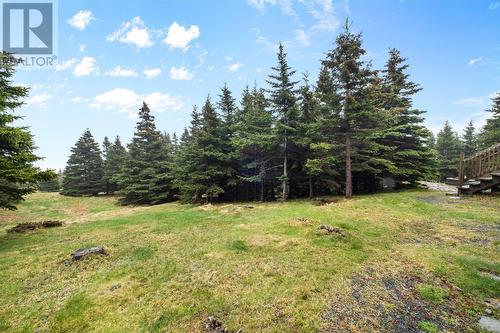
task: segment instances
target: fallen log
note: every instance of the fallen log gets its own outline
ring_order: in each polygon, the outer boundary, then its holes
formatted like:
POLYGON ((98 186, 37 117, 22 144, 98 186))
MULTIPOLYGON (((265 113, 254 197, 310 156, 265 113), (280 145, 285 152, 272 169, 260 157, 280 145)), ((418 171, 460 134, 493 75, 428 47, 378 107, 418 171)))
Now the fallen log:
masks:
POLYGON ((12 233, 23 233, 25 232, 43 228, 49 228, 58 227, 63 225, 63 222, 59 221, 44 221, 42 222, 38 222, 20 223, 13 227, 8 230, 7 232, 12 233))

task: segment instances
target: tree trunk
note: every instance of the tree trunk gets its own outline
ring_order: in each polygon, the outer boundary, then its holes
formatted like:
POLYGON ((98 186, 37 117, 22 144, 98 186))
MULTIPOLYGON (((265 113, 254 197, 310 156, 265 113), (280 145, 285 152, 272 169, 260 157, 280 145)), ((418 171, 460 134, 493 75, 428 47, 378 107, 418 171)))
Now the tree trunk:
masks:
POLYGON ((282 194, 282 198, 284 201, 287 200, 288 193, 287 189, 288 177, 287 165, 288 161, 287 150, 287 132, 285 128, 284 150, 283 170, 283 178, 282 187, 283 185, 282 194))
POLYGON ((351 135, 348 131, 346 134, 346 184, 345 197, 348 198, 352 198, 352 162, 351 160, 352 150, 351 135))
POLYGON ((312 176, 309 176, 309 198, 311 198, 312 199, 314 195, 313 191, 313 187, 312 176))
POLYGON ((261 176, 260 199, 261 202, 264 202, 264 180, 265 166, 263 163, 261 166, 261 176))

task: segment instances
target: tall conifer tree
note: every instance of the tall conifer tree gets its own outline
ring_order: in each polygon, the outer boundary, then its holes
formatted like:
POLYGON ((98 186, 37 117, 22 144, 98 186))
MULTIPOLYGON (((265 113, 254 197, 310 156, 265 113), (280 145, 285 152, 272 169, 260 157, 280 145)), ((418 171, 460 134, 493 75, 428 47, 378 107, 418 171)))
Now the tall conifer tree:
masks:
POLYGON ((479 138, 481 149, 485 149, 497 143, 500 143, 500 92, 497 92, 496 96, 492 98, 492 107, 488 110, 492 115, 486 122, 483 128, 479 138))
POLYGON ((166 202, 173 199, 174 193, 172 189, 171 156, 166 146, 165 138, 156 128, 154 117, 146 103, 143 103, 138 115, 139 119, 136 126, 136 131, 131 143, 128 146, 128 155, 122 170, 121 174, 117 177, 118 183, 121 188, 119 192, 123 197, 120 202, 123 204, 157 204, 166 202))
POLYGON ((292 77, 295 73, 288 64, 287 59, 287 55, 284 50, 283 44, 280 43, 278 49, 278 62, 277 66, 271 68, 275 72, 270 75, 267 82, 270 86, 269 90, 271 103, 277 119, 276 128, 282 143, 283 159, 283 172, 280 178, 282 182, 282 199, 285 200, 289 197, 289 154, 294 142, 289 139, 296 133, 298 110, 296 104, 296 99, 297 90, 295 87, 298 82, 293 81, 292 77))
POLYGON ((477 136, 475 128, 472 119, 467 125, 465 128, 462 136, 463 152, 466 157, 473 155, 477 150, 477 136))
POLYGON ((201 118, 199 113, 195 111, 192 113, 191 128, 189 137, 183 149, 181 161, 182 165, 180 170, 181 178, 177 180, 177 185, 180 190, 181 197, 184 201, 195 202, 209 202, 219 198, 223 195, 228 187, 228 181, 234 176, 234 170, 231 165, 230 149, 231 151, 230 143, 224 139, 223 133, 224 129, 223 124, 211 102, 208 96, 201 112, 201 118))
POLYGON ((104 173, 104 180, 106 183, 106 193, 111 194, 119 189, 118 185, 118 181, 122 168, 127 157, 127 152, 125 148, 122 144, 118 135, 116 137, 113 143, 109 143, 109 139, 107 144, 102 144, 105 148, 105 157, 103 165, 104 173))
POLYGON ((15 126, 13 123, 22 117, 14 114, 14 110, 23 105, 22 99, 28 96, 29 91, 27 88, 13 85, 12 78, 15 72, 14 65, 18 60, 10 54, 1 51, 0 56, 0 209, 16 209, 16 204, 23 200, 23 196, 36 191, 36 181, 46 181, 55 178, 55 174, 52 170, 42 171, 33 164, 41 159, 34 152, 36 148, 33 141, 33 137, 28 128, 21 126, 15 126))
POLYGON ((387 157, 394 165, 390 173, 394 175, 397 181, 414 183, 419 180, 428 178, 435 174, 436 164, 436 157, 430 143, 432 133, 423 125, 425 111, 414 109, 412 97, 422 89, 419 85, 411 81, 407 72, 409 66, 398 50, 389 49, 389 58, 383 71, 383 97, 382 106, 387 112, 387 126, 381 133, 381 142, 386 148, 387 157))
POLYGON ((71 148, 71 153, 64 171, 61 194, 71 196, 80 196, 95 195, 105 190, 105 186, 103 176, 103 163, 100 150, 99 145, 94 139, 88 128, 78 140, 73 148, 71 148))
POLYGON ((265 201, 265 186, 270 174, 271 161, 275 152, 277 151, 275 135, 272 128, 273 118, 272 114, 266 109, 267 102, 263 91, 255 88, 250 92, 247 86, 243 92, 241 110, 238 120, 235 127, 236 131, 232 142, 239 157, 240 165, 238 176, 248 185, 253 184, 260 184, 259 195, 259 200, 265 201))
POLYGON ((439 172, 442 181, 449 177, 456 177, 458 174, 458 169, 460 154, 462 149, 460 140, 457 134, 447 120, 443 127, 438 133, 436 141, 436 149, 438 153, 439 163, 439 172))
MULTIPOLYGON (((379 154, 381 147, 375 142, 376 132, 380 126, 377 111, 376 97, 380 90, 373 72, 362 58, 366 52, 363 48, 361 34, 355 34, 351 32, 349 23, 347 20, 343 32, 336 38, 336 48, 329 52, 323 64, 330 72, 332 78, 334 90, 329 95, 336 95, 340 98, 341 110, 336 110, 333 118, 330 122, 331 126, 336 128, 336 146, 344 151, 341 156, 345 162, 345 196, 351 199, 353 192, 353 172, 366 179, 370 176, 372 182, 375 175, 379 174, 389 162, 379 154)), ((364 181, 359 181, 358 184, 365 185, 364 181)))

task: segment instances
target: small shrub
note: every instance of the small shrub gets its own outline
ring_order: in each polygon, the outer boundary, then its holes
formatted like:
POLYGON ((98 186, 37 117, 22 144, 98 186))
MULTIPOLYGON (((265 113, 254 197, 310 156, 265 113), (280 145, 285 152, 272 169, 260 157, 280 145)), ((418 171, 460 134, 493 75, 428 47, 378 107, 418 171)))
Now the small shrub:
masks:
POLYGON ((426 284, 421 284, 417 286, 417 289, 422 298, 423 298, 435 304, 439 304, 443 302, 444 298, 448 295, 447 291, 442 288, 439 287, 426 284))

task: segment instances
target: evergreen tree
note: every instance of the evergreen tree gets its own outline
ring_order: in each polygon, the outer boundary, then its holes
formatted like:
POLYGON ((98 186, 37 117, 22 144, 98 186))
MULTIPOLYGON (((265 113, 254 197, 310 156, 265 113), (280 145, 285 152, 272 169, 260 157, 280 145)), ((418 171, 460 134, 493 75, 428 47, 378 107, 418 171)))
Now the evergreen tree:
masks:
POLYGON ((462 149, 460 140, 458 136, 451 126, 447 120, 443 127, 439 132, 437 136, 436 143, 436 149, 438 153, 439 165, 439 172, 442 181, 449 177, 456 177, 458 173, 458 169, 460 154, 462 149))
POLYGON ((272 114, 266 110, 267 102, 263 90, 258 90, 255 86, 252 92, 246 87, 243 93, 241 111, 235 126, 236 131, 232 142, 239 157, 240 167, 238 171, 238 175, 241 180, 248 184, 259 184, 258 198, 261 202, 265 200, 265 192, 266 182, 270 177, 271 174, 270 169, 273 156, 277 149, 275 135, 272 128, 273 120, 272 114))
POLYGON ((122 144, 119 136, 116 136, 115 140, 112 144, 108 141, 106 136, 103 146, 104 146, 104 155, 105 157, 103 166, 104 176, 104 180, 106 184, 106 194, 112 194, 119 189, 118 184, 118 179, 123 166, 125 161, 127 157, 127 152, 125 148, 122 144))
POLYGON ((465 156, 468 157, 474 154, 477 150, 477 137, 475 128, 472 119, 467 125, 464 130, 462 137, 462 141, 463 151, 465 156))
POLYGON ((314 116, 311 123, 308 126, 306 137, 311 141, 310 148, 310 155, 306 163, 307 173, 315 178, 317 184, 322 192, 336 192, 339 188, 339 161, 338 156, 341 155, 337 142, 339 138, 340 118, 340 109, 341 111, 340 97, 337 93, 330 71, 327 66, 323 65, 320 71, 316 86, 314 93, 316 102, 314 116))
POLYGON ((61 188, 60 175, 60 171, 58 176, 51 179, 47 180, 38 181, 37 184, 38 190, 44 192, 59 192, 60 188, 61 188))
MULTIPOLYGON (((220 111, 222 116, 221 125, 222 139, 230 143, 223 148, 227 150, 228 165, 232 170, 236 170, 238 166, 234 149, 231 144, 231 141, 234 136, 235 127, 236 123, 236 119, 238 112, 235 99, 225 83, 221 90, 221 92, 217 106, 220 111)), ((227 179, 226 196, 237 197, 235 192, 238 181, 236 177, 236 173, 232 173, 232 176, 227 179)))
POLYGON ((283 173, 280 179, 282 183, 282 199, 285 200, 289 197, 289 153, 295 143, 289 139, 295 134, 297 124, 298 110, 296 106, 296 96, 297 90, 295 87, 298 82, 292 81, 292 77, 296 72, 290 68, 286 59, 287 55, 284 51, 283 45, 280 42, 278 50, 278 65, 272 68, 274 74, 269 75, 267 82, 270 86, 269 92, 270 94, 270 101, 277 118, 276 129, 282 142, 283 158, 283 173))
POLYGON ((16 205, 22 200, 24 196, 37 190, 36 182, 41 181, 46 181, 54 178, 55 174, 52 170, 42 171, 38 168, 34 166, 34 162, 42 159, 34 154, 35 147, 32 136, 27 127, 15 126, 13 123, 22 117, 14 114, 14 110, 23 105, 22 99, 28 96, 29 90, 24 87, 12 85, 12 77, 15 73, 15 69, 14 65, 17 61, 15 57, 2 51, 0 54, 0 209, 16 209, 16 205))
POLYGON ((486 111, 492 113, 492 118, 487 119, 486 123, 483 128, 479 138, 481 149, 485 149, 490 147, 495 144, 500 143, 500 92, 498 92, 495 97, 492 98, 492 108, 486 111))
POLYGON ((334 144, 344 152, 341 156, 345 162, 345 196, 348 198, 352 197, 353 189, 353 174, 358 177, 357 183, 359 188, 373 188, 375 184, 375 177, 392 164, 380 154, 382 146, 376 142, 377 132, 380 128, 378 105, 380 90, 380 84, 376 79, 375 74, 361 57, 366 53, 362 46, 361 34, 355 34, 351 32, 349 23, 347 20, 343 32, 336 38, 336 48, 328 53, 323 65, 329 69, 334 88, 330 95, 339 97, 342 110, 335 110, 333 117, 329 122, 331 126, 335 127, 336 137, 334 144))
POLYGON ((432 133, 423 124, 425 111, 413 109, 412 104, 412 97, 422 89, 419 85, 409 80, 409 74, 406 73, 409 66, 398 50, 389 49, 389 58, 383 71, 383 107, 387 112, 387 127, 382 131, 380 141, 386 148, 387 157, 395 166, 389 171, 399 183, 404 181, 411 183, 428 178, 435 173, 436 163, 436 157, 430 143, 432 133))
POLYGON ((235 99, 225 83, 221 90, 221 94, 219 96, 219 101, 217 104, 218 109, 222 112, 222 120, 224 129, 226 133, 223 133, 230 139, 232 136, 232 132, 234 131, 234 127, 236 120, 235 118, 237 113, 237 109, 235 99))
POLYGON ((139 120, 136 125, 136 129, 132 141, 128 146, 128 153, 127 158, 120 174, 117 178, 121 190, 118 192, 124 197, 119 201, 123 204, 157 204, 166 202, 172 200, 174 195, 172 188, 172 173, 171 146, 168 145, 165 138, 156 128, 154 117, 146 103, 143 104, 139 112, 139 120))
POLYGON ((88 128, 79 139, 71 150, 71 154, 68 160, 65 168, 61 194, 71 196, 77 196, 96 195, 100 192, 105 190, 103 175, 102 158, 98 143, 94 139, 88 128))
POLYGON ((230 153, 231 149, 229 142, 225 140, 223 135, 224 127, 211 102, 208 96, 202 109, 201 116, 193 110, 192 117, 190 134, 184 147, 181 158, 180 175, 176 182, 180 192, 182 201, 195 202, 207 201, 209 202, 222 196, 228 186, 228 181, 234 176, 234 171, 231 165, 230 153))

